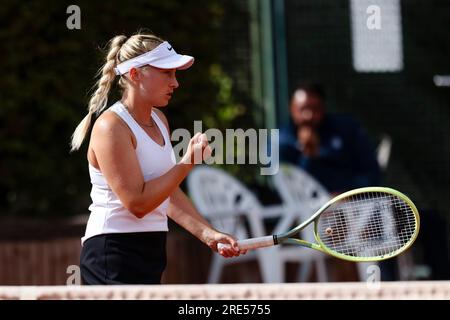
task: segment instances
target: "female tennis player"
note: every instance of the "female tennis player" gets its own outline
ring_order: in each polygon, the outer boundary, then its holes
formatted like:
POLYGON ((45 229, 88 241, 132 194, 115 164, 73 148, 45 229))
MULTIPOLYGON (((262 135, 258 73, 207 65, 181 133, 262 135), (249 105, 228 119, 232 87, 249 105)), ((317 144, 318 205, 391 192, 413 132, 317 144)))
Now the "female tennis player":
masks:
POLYGON ((88 113, 75 130, 72 139, 72 151, 78 149, 93 125, 87 155, 90 177, 92 185, 90 215, 82 242, 80 265, 83 283, 92 285, 109 284, 159 284, 166 265, 166 237, 168 229, 168 216, 216 252, 218 243, 230 244, 219 252, 224 257, 238 256, 246 251, 240 251, 234 237, 216 230, 201 216, 179 186, 194 165, 194 155, 198 154, 202 160, 210 156, 211 151, 205 134, 197 134, 190 141, 186 153, 179 163, 176 162, 171 143, 168 122, 164 115, 158 108, 167 106, 178 85, 175 71, 189 68, 194 62, 194 57, 178 54, 170 44, 153 35, 138 33, 128 38, 122 35, 114 37, 110 42, 106 62, 100 71, 96 89, 89 102, 88 113), (106 110, 109 92, 117 77, 123 96, 106 110))

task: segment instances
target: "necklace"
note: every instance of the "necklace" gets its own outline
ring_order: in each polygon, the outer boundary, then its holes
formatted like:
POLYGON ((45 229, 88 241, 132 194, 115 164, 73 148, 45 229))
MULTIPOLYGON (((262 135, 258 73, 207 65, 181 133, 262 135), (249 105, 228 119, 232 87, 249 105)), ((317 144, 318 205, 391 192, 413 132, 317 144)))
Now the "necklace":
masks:
POLYGON ((133 118, 139 125, 149 128, 154 127, 154 124, 153 119, 150 114, 150 124, 146 124, 142 123, 137 120, 136 119, 133 114, 129 109, 128 107, 124 105, 126 109, 133 118))
POLYGON ((140 121, 135 120, 139 125, 150 128, 153 127, 154 127, 153 119, 151 118, 150 117, 151 124, 145 124, 138 122, 140 121))

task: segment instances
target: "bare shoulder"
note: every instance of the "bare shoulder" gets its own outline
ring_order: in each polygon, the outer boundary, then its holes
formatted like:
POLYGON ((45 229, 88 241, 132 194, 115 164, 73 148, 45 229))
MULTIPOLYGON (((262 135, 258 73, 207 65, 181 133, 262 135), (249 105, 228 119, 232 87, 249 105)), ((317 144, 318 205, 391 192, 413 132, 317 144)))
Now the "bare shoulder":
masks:
POLYGON ((96 140, 111 139, 115 141, 123 139, 129 139, 132 135, 132 134, 128 127, 122 119, 117 115, 113 112, 109 111, 105 111, 95 122, 92 131, 91 139, 96 140))
POLYGON ((153 110, 161 120, 162 120, 166 127, 169 132, 170 132, 170 129, 169 124, 167 118, 163 112, 156 108, 153 108, 153 110))
POLYGON ((102 113, 99 118, 95 121, 93 128, 93 132, 100 133, 106 133, 111 131, 120 130, 124 127, 123 122, 117 115, 112 112, 108 111, 105 111, 107 112, 102 113))

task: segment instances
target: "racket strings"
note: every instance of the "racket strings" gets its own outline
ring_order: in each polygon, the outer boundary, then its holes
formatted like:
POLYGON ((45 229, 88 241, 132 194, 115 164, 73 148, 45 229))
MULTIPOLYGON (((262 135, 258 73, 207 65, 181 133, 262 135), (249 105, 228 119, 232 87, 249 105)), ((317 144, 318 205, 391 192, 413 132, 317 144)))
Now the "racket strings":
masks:
MULTIPOLYGON (((355 240, 361 238, 370 243, 369 245, 373 247, 375 245, 382 240, 384 241, 383 245, 384 245, 387 251, 390 250, 389 245, 396 245, 396 242, 386 241, 386 237, 391 238, 397 234, 392 229, 392 222, 389 230, 389 221, 384 221, 375 210, 369 221, 362 221, 366 224, 365 228, 361 223, 356 227, 360 229, 360 233, 354 232, 355 228, 349 224, 344 226, 344 228, 347 227, 353 232, 348 235, 348 231, 346 229, 347 235, 347 241, 342 243, 345 244, 336 248, 347 253, 350 249, 353 253, 355 240), (382 229, 380 226, 381 223, 387 223, 382 229), (384 237, 380 239, 382 232, 384 237)), ((363 249, 368 249, 367 242, 363 247, 363 249)), ((336 239, 333 239, 333 242, 336 246, 336 239)), ((402 238, 402 232, 399 237, 402 238)))
POLYGON ((393 253, 408 244, 414 235, 417 227, 416 217, 410 206, 399 197, 381 192, 368 192, 346 198, 332 205, 321 214, 318 223, 318 236, 329 249, 344 255, 355 257, 378 257, 393 253))
MULTIPOLYGON (((392 220, 388 221, 379 216, 379 215, 376 211, 373 216, 370 218, 369 222, 366 221, 371 228, 365 227, 365 232, 366 234, 362 236, 363 239, 367 239, 371 241, 375 241, 373 239, 379 238, 381 232, 383 236, 384 244, 387 250, 391 250, 390 245, 396 246, 396 241, 385 241, 391 239, 397 240, 395 239, 397 229, 393 229, 392 220), (380 227, 381 222, 386 223, 384 227, 380 227)), ((403 236, 403 232, 400 232, 400 241, 403 236)), ((377 242, 371 242, 372 247, 377 242)), ((399 220, 397 223, 403 224, 403 222, 399 220)), ((356 239, 349 238, 349 242, 356 239)), ((358 235, 356 232, 354 235, 358 235)), ((364 247, 367 248, 367 245, 364 247)))

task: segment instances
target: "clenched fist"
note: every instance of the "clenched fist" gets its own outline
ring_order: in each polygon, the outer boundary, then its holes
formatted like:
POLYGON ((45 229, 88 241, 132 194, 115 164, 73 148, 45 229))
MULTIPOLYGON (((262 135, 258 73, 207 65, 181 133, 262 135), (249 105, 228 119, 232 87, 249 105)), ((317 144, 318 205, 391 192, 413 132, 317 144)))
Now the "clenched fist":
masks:
POLYGON ((212 151, 209 145, 208 140, 206 135, 201 133, 197 133, 189 142, 188 148, 186 153, 181 160, 182 163, 187 164, 200 164, 204 161, 211 157, 212 151))

